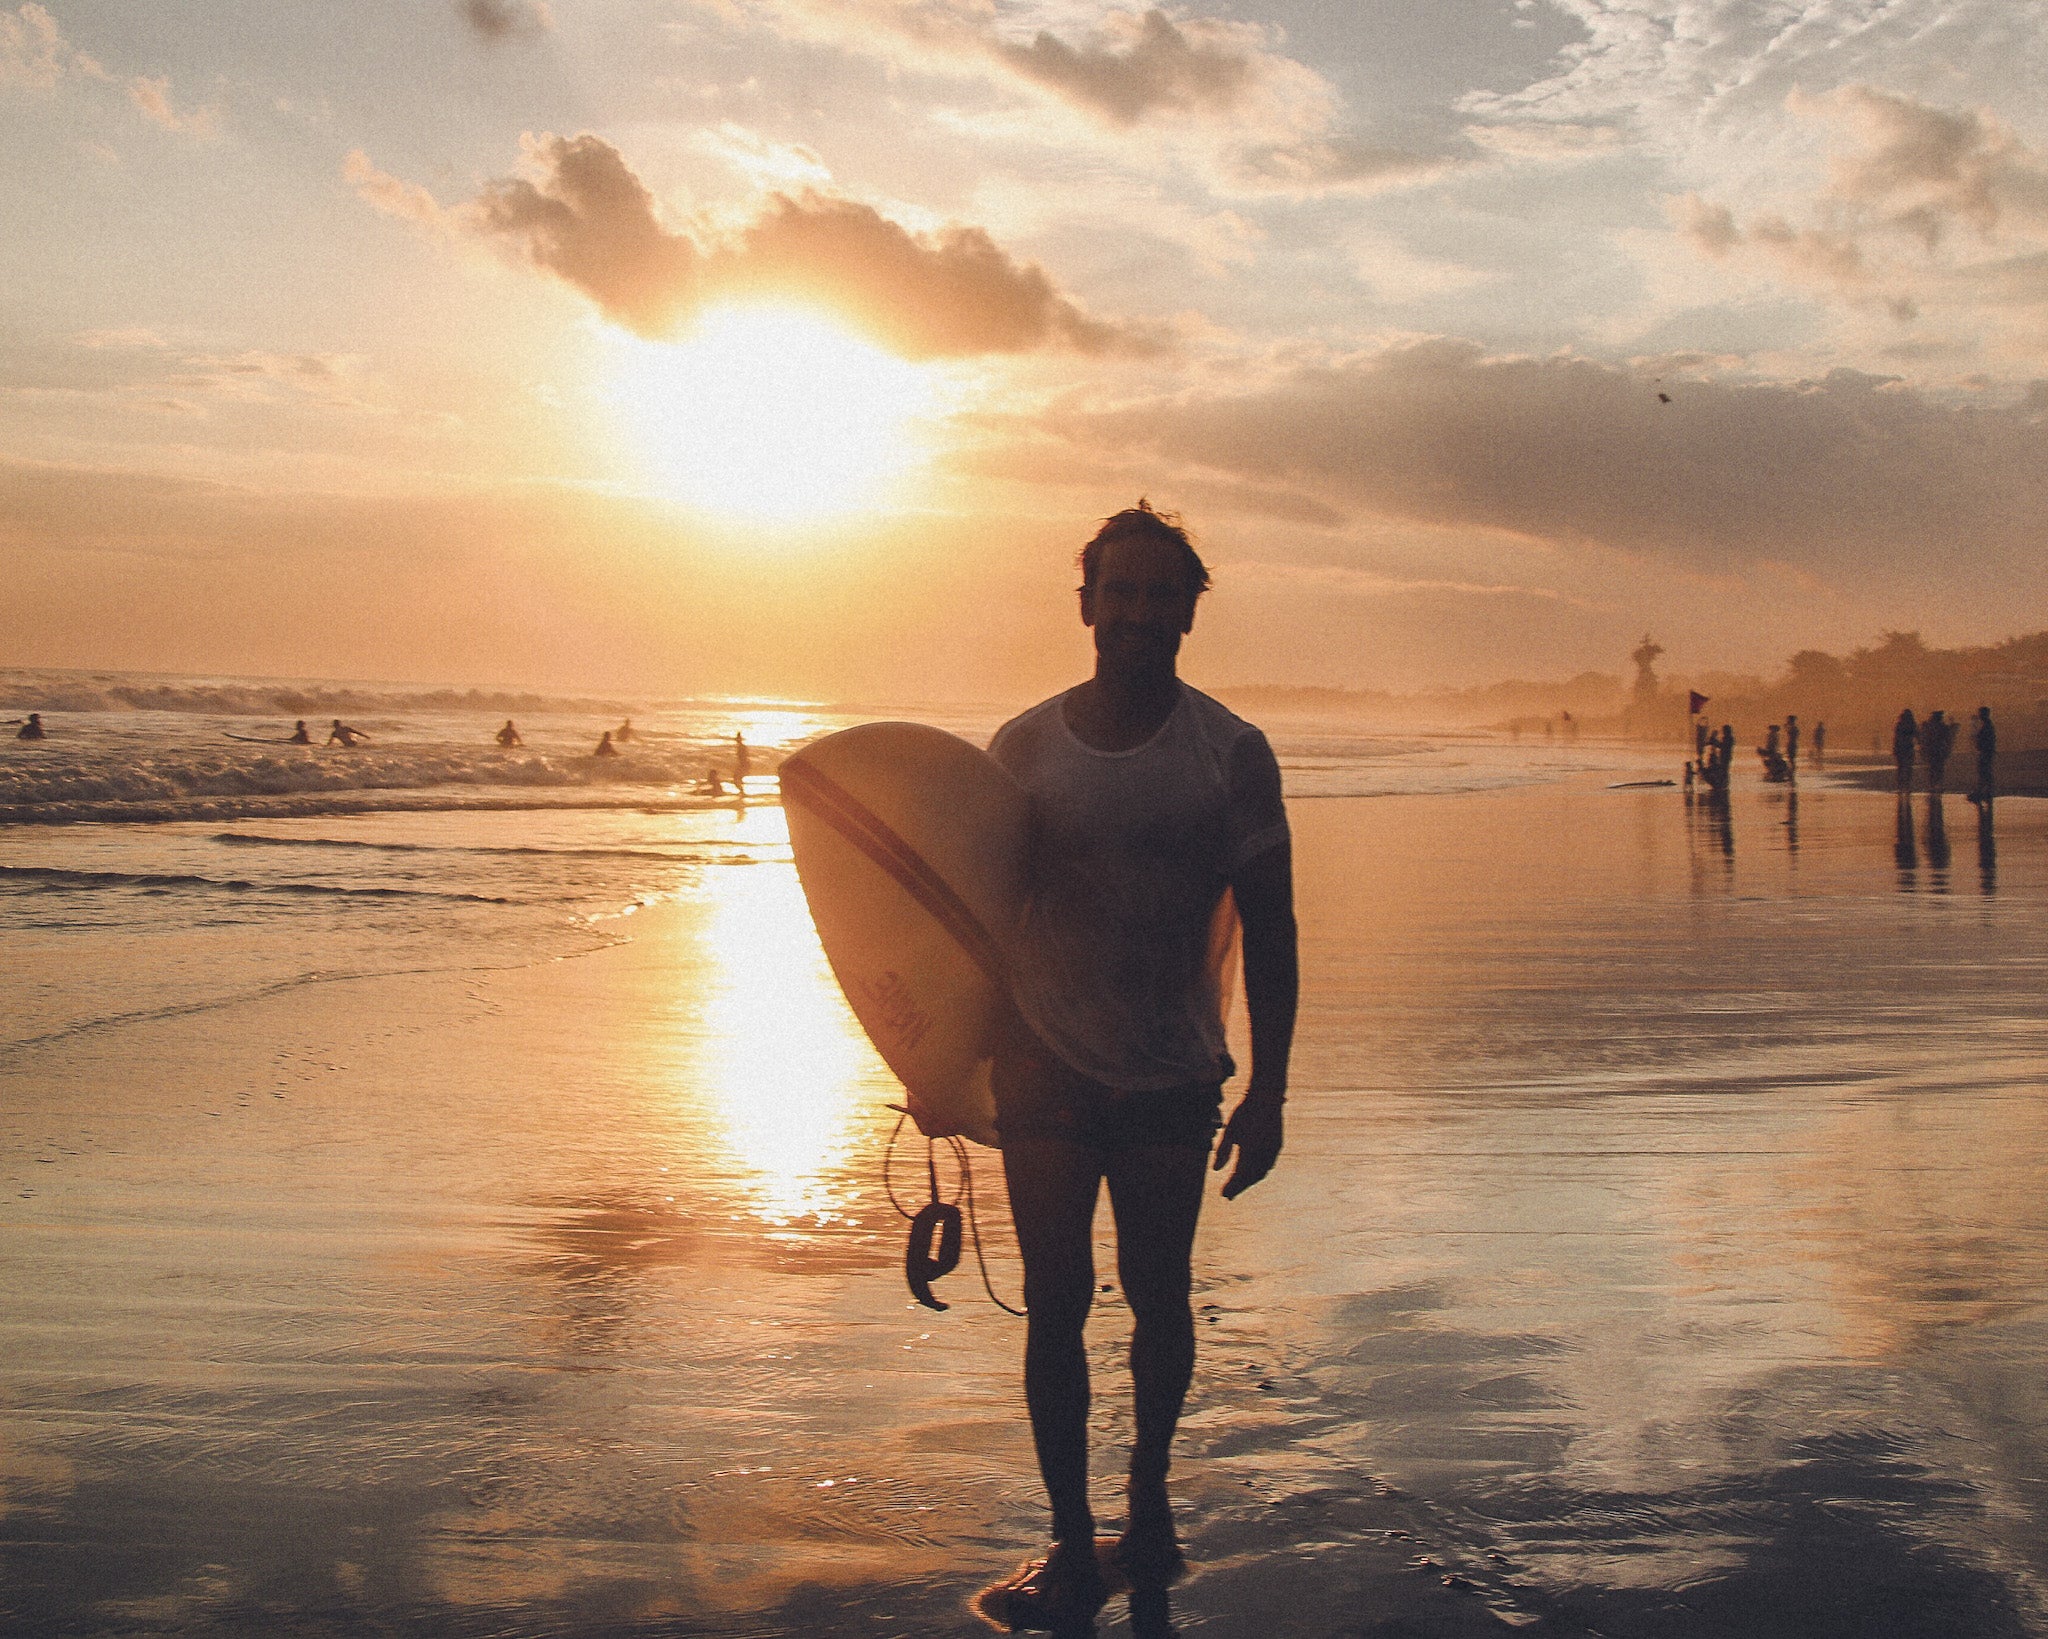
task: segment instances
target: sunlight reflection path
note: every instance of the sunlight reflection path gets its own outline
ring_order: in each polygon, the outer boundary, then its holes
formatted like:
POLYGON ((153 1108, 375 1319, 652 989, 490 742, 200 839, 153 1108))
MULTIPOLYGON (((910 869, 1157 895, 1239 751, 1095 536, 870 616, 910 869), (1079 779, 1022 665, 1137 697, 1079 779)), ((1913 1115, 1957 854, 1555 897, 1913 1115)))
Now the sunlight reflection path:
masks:
POLYGON ((847 1007, 820 948, 794 868, 780 863, 707 872, 706 972, 694 1083, 705 1091, 722 1138, 763 1215, 774 1223, 834 1221, 847 1201, 841 1184, 863 1098, 884 1096, 893 1084, 847 1007))

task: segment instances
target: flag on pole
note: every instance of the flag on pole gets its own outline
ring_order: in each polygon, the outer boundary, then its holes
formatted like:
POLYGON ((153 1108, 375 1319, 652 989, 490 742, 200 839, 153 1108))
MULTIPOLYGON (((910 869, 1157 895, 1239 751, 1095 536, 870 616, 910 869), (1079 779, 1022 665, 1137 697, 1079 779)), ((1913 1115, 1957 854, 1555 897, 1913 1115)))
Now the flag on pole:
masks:
POLYGON ((1689 715, 1698 715, 1709 702, 1709 697, 1697 691, 1689 691, 1689 715))

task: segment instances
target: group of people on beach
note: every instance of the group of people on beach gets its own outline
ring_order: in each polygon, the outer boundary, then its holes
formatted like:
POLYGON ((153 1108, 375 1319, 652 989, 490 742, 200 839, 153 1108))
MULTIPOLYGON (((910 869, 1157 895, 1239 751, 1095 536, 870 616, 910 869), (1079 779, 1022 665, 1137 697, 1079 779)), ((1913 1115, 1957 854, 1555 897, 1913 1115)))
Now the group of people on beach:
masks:
MULTIPOLYGON (((1892 748, 1899 791, 1911 790, 1917 761, 1925 759, 1929 792, 1938 796, 1944 791, 1947 765, 1961 726, 1937 708, 1921 722, 1909 708, 1902 710, 1894 726, 1892 748)), ((1715 730, 1696 711, 1693 726, 1695 757, 1684 766, 1684 787, 1689 791, 1702 784, 1710 796, 1727 793, 1734 750, 1734 730, 1728 723, 1715 730)), ((1766 783, 1790 783, 1796 780, 1801 746, 1801 728, 1796 714, 1787 714, 1783 723, 1768 725, 1764 742, 1756 748, 1766 783)), ((1971 739, 1976 758, 1976 780, 1967 798, 1973 803, 1989 803, 1995 792, 1996 729, 1988 706, 1978 707, 1972 724, 1971 739)), ((1815 767, 1825 766, 1826 723, 1814 726, 1811 748, 1815 767)))
MULTIPOLYGON (((1894 725, 1892 749, 1898 790, 1903 793, 1912 790, 1916 762, 1924 758, 1927 770, 1927 789, 1932 796, 1944 793, 1947 766, 1960 726, 1939 708, 1932 710, 1924 721, 1917 721, 1910 708, 1903 709, 1894 725)), ((1976 778, 1967 800, 1980 805, 1990 802, 1995 794, 1996 728, 1988 706, 1978 707, 1971 728, 1971 742, 1976 761, 1976 778)))
MULTIPOLYGON (((1696 709, 1693 726, 1695 758, 1684 766, 1684 786, 1689 792, 1702 783, 1710 795, 1725 794, 1729 786, 1735 743, 1733 726, 1725 723, 1716 731, 1696 709)), ((1767 783, 1787 783, 1795 779, 1801 744, 1801 728, 1796 714, 1788 714, 1783 724, 1769 724, 1764 743, 1756 748, 1767 783)), ((1825 765, 1826 724, 1815 725, 1811 743, 1815 767, 1825 765)))

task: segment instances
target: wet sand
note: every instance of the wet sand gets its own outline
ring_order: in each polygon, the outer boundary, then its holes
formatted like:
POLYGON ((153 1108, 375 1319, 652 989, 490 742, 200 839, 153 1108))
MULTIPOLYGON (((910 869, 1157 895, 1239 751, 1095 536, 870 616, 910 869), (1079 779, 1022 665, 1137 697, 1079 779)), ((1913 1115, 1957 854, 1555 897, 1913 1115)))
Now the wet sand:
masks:
MULTIPOLYGON (((1268 1185, 1208 1211, 1197 1260, 1202 1351, 1175 1478, 1194 1573, 1174 1599, 1192 1632, 1279 1634, 1931 1635, 2048 1633, 2048 1091, 2048 805, 2002 803, 1988 858, 1969 805, 1950 800, 1937 839, 1921 798, 1902 837, 1891 800, 1854 790, 1739 791, 1727 819, 1657 792, 1570 785, 1462 796, 1297 803, 1306 993, 1288 1155, 1268 1185)), ((901 1227, 878 1183, 890 1082, 849 1029, 781 864, 707 868, 698 891, 636 918, 628 944, 531 968, 316 984, 285 996, 83 1033, 0 1058, 0 1626, 17 1633, 922 1634, 978 1631, 965 1601, 1032 1548, 1045 1528, 1016 1383, 1022 1328, 956 1274, 946 1315, 916 1309, 900 1285, 901 1227)), ((1113 1522, 1127 1319, 1112 1292, 1096 1318, 1098 1505, 1113 1522)), ((996 1166, 977 1170, 999 1290, 1016 1291, 996 1166)))

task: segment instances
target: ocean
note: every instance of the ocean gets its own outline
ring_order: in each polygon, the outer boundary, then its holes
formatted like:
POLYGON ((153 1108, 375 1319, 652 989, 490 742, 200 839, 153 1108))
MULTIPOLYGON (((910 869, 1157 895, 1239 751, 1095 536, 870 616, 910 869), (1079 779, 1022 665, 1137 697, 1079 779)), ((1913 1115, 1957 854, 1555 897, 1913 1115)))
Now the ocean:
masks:
MULTIPOLYGON (((0 906, 9 964, 0 1052, 0 1631, 41 1634, 922 1634, 977 1631, 966 1600, 1038 1546, 1046 1528, 1017 1387, 1022 1331, 962 1268, 939 1315, 910 1303, 888 1188, 924 1188, 922 1147, 891 1144, 893 1083, 853 1026, 812 937, 772 788, 776 758, 816 734, 870 717, 916 717, 982 740, 1010 710, 704 699, 641 709, 618 760, 588 756, 616 706, 367 687, 12 675, 3 698, 46 713, 51 740, 0 746, 0 906), (354 752, 249 745, 300 717, 343 716, 373 736, 354 752), (698 791, 707 763, 729 776, 735 731, 755 761, 745 800, 698 791), (509 714, 528 745, 500 753, 490 736, 509 714)), ((1673 747, 1425 734, 1273 718, 1296 837, 1305 990, 1286 1152, 1268 1183, 1206 1211, 1196 1262, 1201 1354, 1173 1482, 1193 1572, 1172 1597, 1182 1631, 1221 1634, 2048 1635, 2048 807, 1873 794, 1805 769, 1794 792, 1741 778, 1725 811, 1685 802, 1673 747)), ((1109 1288, 1091 1327, 1098 1511, 1115 1524, 1129 1318, 1109 1288)), ((974 1170, 992 1283, 1017 1293, 999 1169, 984 1152, 974 1170)))

